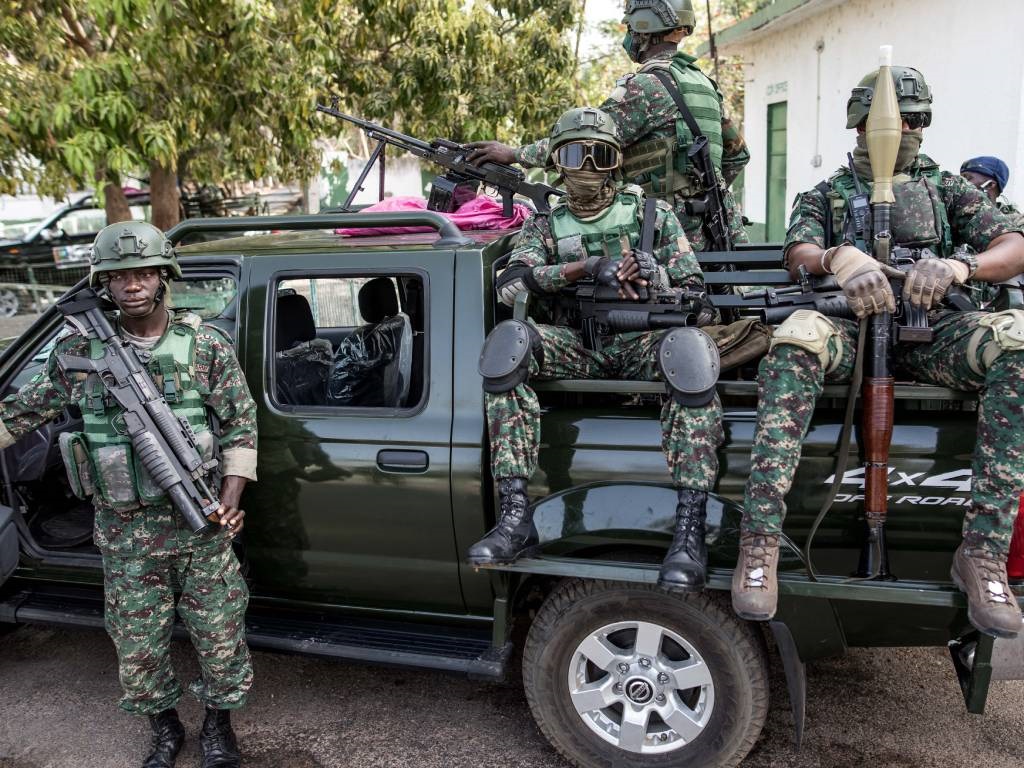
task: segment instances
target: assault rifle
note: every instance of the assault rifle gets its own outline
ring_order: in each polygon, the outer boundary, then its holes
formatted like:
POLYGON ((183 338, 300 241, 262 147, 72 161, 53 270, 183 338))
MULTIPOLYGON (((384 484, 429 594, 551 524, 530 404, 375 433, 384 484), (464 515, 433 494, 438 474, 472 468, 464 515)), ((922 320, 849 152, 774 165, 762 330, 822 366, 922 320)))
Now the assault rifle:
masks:
POLYGON ((378 143, 343 207, 348 210, 374 162, 380 159, 382 176, 381 195, 383 191, 384 147, 390 145, 442 166, 447 172, 434 180, 427 206, 429 210, 451 212, 477 194, 481 183, 487 188, 496 190, 502 200, 504 218, 513 217, 513 197, 518 194, 528 198, 538 212, 545 213, 550 210, 550 197, 561 197, 564 192, 546 184, 528 181, 522 171, 509 165, 486 162, 479 166, 469 163, 466 158, 469 150, 461 144, 440 138, 429 143, 342 112, 337 109, 338 97, 332 97, 330 106, 317 103, 316 110, 356 125, 369 137, 378 143))
POLYGON ((601 336, 628 332, 653 330, 697 325, 702 311, 708 306, 705 292, 688 289, 652 290, 645 287, 634 287, 640 298, 636 300, 619 298, 617 287, 596 284, 590 281, 580 281, 572 287, 564 289, 559 295, 559 303, 570 325, 579 329, 587 349, 601 351, 601 336))
POLYGON ((95 291, 87 288, 59 301, 57 305, 67 320, 87 339, 97 339, 104 344, 104 357, 97 359, 62 354, 57 361, 64 372, 97 374, 114 401, 122 408, 126 432, 139 459, 157 485, 164 491, 196 535, 211 527, 211 517, 220 506, 217 494, 205 482, 205 476, 216 467, 216 462, 204 462, 199 452, 195 434, 187 420, 174 414, 136 353, 113 329, 103 310, 103 302, 95 291))

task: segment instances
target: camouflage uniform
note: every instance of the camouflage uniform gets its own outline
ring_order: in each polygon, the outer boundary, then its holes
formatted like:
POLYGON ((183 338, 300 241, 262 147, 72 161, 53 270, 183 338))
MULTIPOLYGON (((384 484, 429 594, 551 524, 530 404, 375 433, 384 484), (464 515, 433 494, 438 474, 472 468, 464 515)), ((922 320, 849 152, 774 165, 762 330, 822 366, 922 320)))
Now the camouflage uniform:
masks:
MULTIPOLYGON (((897 375, 927 383, 980 393, 978 428, 973 468, 973 504, 964 521, 965 545, 1005 555, 1024 480, 1024 351, 1005 351, 987 366, 978 354, 968 354, 970 342, 986 312, 955 313, 938 311, 931 314, 936 337, 930 345, 898 345, 894 361, 897 375)), ((827 374, 819 357, 802 348, 777 342, 760 364, 758 420, 752 452, 752 467, 745 494, 744 530, 768 534, 780 533, 785 510, 784 499, 790 488, 800 455, 800 449, 824 383, 848 382, 852 373, 859 326, 851 321, 829 318, 838 334, 830 339, 828 351, 834 366, 827 374)), ((965 244, 981 253, 996 236, 1021 229, 995 208, 984 194, 960 176, 941 172, 936 195, 948 222, 949 238, 955 245, 965 244)), ((833 243, 825 243, 826 203, 817 190, 798 196, 784 246, 808 242, 823 248, 840 243, 843 232, 834 228, 833 243)), ((931 206, 909 209, 901 208, 899 189, 893 213, 893 234, 935 230, 936 213, 931 206)), ((907 172, 915 182, 932 163, 923 154, 907 172)), ((842 182, 843 170, 832 179, 834 185, 842 182)), ((991 330, 983 336, 982 347, 991 337, 991 330)))
MULTIPOLYGON (((174 587, 180 586, 182 593, 177 607, 199 656, 203 676, 190 689, 211 708, 228 709, 243 705, 252 680, 252 667, 244 635, 244 617, 249 595, 227 532, 218 526, 209 534, 195 537, 179 513, 168 504, 115 509, 97 495, 94 499, 95 515, 94 540, 103 555, 105 594, 105 624, 118 652, 120 681, 125 692, 119 706, 135 714, 155 714, 174 706, 183 693, 170 665, 169 645, 174 619, 174 587)), ((220 473, 255 479, 256 451, 256 409, 229 341, 216 328, 201 325, 195 335, 194 384, 205 405, 220 420, 220 473)), ((83 397, 85 375, 65 374, 57 363, 60 355, 90 356, 90 342, 73 332, 61 336, 49 357, 45 370, 0 404, 0 449, 59 416, 68 405, 78 403, 83 397)))
POLYGON ((1000 195, 995 202, 995 204, 1001 212, 1015 221, 1024 227, 1024 215, 1018 206, 1004 195, 1000 195))
MULTIPOLYGON (((628 158, 631 146, 655 139, 675 136, 679 110, 665 86, 653 75, 646 72, 641 72, 621 78, 610 96, 599 108, 613 119, 617 126, 623 148, 628 158)), ((744 139, 730 118, 722 114, 721 125, 723 147, 721 173, 726 186, 731 184, 749 161, 750 155, 744 139)), ((687 216, 684 207, 687 197, 677 194, 669 201, 684 228, 693 250, 707 251, 706 238, 698 218, 687 216)), ((515 152, 516 162, 526 167, 547 167, 550 159, 549 138, 519 147, 515 152)), ((726 190, 725 199, 730 231, 734 243, 748 242, 738 205, 731 191, 726 190)), ((676 53, 670 51, 652 56, 643 63, 645 67, 669 60, 675 55, 692 64, 696 59, 680 52, 676 53)))
MULTIPOLYGON (((580 333, 570 328, 536 324, 543 348, 543 366, 531 357, 530 377, 536 379, 584 378, 589 379, 619 378, 661 380, 656 358, 657 346, 665 331, 628 333, 605 338, 603 351, 586 350, 580 333)), ((716 450, 722 439, 721 408, 717 398, 704 407, 684 407, 669 397, 662 411, 663 447, 676 487, 710 491, 717 475, 716 450)), ((485 394, 494 478, 530 477, 536 469, 540 436, 540 409, 536 394, 526 382, 503 394, 485 394)), ((556 254, 546 215, 535 215, 526 222, 508 266, 530 266, 535 283, 544 291, 553 293, 568 285, 564 275, 564 265, 575 259, 556 254)), ((702 274, 687 239, 667 204, 658 202, 654 257, 665 268, 672 286, 702 289, 702 274)))

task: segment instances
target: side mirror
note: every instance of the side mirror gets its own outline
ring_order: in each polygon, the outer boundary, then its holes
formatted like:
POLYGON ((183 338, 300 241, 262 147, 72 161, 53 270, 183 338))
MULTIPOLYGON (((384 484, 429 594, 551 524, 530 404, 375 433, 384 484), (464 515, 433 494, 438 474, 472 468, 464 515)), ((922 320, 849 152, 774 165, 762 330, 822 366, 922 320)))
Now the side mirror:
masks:
POLYGON ((57 227, 50 227, 41 231, 39 237, 46 243, 63 238, 64 234, 63 230, 57 227))

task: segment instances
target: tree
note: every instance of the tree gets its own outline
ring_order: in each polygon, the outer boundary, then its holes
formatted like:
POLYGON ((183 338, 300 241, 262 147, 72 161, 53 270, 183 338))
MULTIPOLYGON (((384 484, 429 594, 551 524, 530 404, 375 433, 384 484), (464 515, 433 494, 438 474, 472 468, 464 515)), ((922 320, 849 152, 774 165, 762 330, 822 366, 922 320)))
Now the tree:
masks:
POLYGON ((178 221, 177 180, 181 165, 202 180, 218 181, 234 176, 256 178, 272 172, 292 177, 310 175, 315 165, 314 130, 309 120, 315 88, 310 73, 323 70, 318 43, 308 13, 320 3, 259 0, 248 2, 207 2, 196 0, 7 0, 0 22, 0 114, 6 129, 0 135, 0 169, 4 191, 11 191, 19 178, 44 193, 61 193, 69 186, 104 186, 109 222, 128 215, 120 187, 121 177, 142 168, 149 171, 154 223, 165 229, 178 221))

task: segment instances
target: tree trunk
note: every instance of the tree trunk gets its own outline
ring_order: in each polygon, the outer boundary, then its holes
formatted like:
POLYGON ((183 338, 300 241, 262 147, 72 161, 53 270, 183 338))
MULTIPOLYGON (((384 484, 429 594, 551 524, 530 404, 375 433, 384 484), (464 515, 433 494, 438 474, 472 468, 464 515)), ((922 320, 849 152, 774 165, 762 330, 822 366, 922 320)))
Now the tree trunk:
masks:
POLYGON ((104 203, 107 225, 132 219, 129 205, 121 186, 120 177, 116 174, 108 174, 107 183, 104 188, 104 203))
POLYGON ((165 168, 153 162, 150 167, 150 197, 152 209, 152 222, 156 227, 165 232, 180 222, 179 197, 179 192, 177 184, 177 175, 173 169, 165 168))

